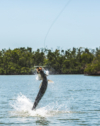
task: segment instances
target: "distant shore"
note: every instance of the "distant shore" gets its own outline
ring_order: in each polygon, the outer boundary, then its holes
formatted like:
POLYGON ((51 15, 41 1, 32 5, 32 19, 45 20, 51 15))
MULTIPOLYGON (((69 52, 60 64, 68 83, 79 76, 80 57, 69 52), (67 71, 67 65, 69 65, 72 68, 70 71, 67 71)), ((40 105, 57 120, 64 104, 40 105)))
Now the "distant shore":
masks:
POLYGON ((22 48, 16 48, 12 50, 11 49, 5 50, 7 49, 2 49, 0 52, 0 75, 33 75, 35 70, 35 66, 45 66, 50 72, 50 74, 72 74, 83 74, 99 76, 100 74, 100 49, 98 48, 91 50, 90 50, 87 48, 81 48, 83 47, 77 48, 69 49, 65 50, 55 49, 54 51, 50 49, 45 48, 39 49, 36 50, 38 51, 34 51, 33 52, 31 47, 27 47, 27 49, 24 47, 20 47, 22 48))
MULTIPOLYGON (((48 74, 51 75, 79 75, 92 76, 100 76, 100 74, 89 74, 79 73, 75 74, 77 73, 73 74, 73 73, 68 74, 70 73, 66 74, 60 74, 56 73, 54 74, 48 74)), ((37 75, 35 74, 0 74, 1 75, 37 75)))
MULTIPOLYGON (((68 74, 70 73, 66 74, 59 74, 55 73, 57 74, 48 74, 51 75, 79 75, 92 76, 100 76, 100 74, 88 74, 81 73, 77 73, 73 74, 73 73, 68 74)), ((0 74, 1 75, 37 75, 35 74, 0 74)))

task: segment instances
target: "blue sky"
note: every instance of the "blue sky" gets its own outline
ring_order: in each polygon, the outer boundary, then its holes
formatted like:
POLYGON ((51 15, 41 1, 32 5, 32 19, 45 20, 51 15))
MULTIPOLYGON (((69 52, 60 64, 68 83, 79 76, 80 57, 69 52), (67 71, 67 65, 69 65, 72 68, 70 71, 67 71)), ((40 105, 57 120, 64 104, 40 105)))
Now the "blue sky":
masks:
POLYGON ((46 35, 51 25, 56 18, 69 0, 17 0, 1 0, 0 3, 0 49, 6 48, 6 49, 10 48, 12 49, 22 47, 32 47, 34 51, 38 48, 43 48, 44 46, 44 40, 45 38, 46 37, 45 45, 48 48, 52 48, 54 49, 60 47, 58 48, 66 49, 76 47, 80 47, 95 48, 100 46, 100 0, 71 0, 59 17, 53 25, 50 30, 47 36, 47 38, 46 35))

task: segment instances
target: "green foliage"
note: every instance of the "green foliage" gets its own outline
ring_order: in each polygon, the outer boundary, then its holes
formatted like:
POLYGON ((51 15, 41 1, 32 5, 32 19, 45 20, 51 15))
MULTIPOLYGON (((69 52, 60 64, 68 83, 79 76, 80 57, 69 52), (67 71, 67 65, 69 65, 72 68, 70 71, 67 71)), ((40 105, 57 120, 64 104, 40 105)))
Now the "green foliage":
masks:
POLYGON ((97 73, 97 75, 100 74, 100 55, 96 56, 93 60, 92 63, 88 64, 87 65, 84 71, 86 74, 96 75, 97 73))
POLYGON ((66 74, 77 74, 84 73, 84 72, 89 74, 90 73, 98 73, 98 72, 100 69, 100 51, 97 47, 96 50, 92 50, 92 51, 86 48, 85 49, 81 47, 80 48, 76 48, 64 50, 57 49, 53 51, 53 49, 37 49, 37 51, 32 51, 32 48, 28 47, 27 46, 27 50, 25 47, 20 47, 22 48, 15 48, 14 50, 8 49, 9 50, 3 49, 0 52, 0 74, 32 74, 34 70, 34 65, 44 65, 48 67, 49 69, 55 73, 66 74))

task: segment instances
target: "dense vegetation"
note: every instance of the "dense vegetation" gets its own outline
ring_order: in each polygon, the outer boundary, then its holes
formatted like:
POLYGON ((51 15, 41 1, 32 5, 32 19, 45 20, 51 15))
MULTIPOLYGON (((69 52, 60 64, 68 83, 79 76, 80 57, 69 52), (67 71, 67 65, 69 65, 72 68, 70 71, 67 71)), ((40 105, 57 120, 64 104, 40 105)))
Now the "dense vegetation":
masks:
POLYGON ((32 48, 27 47, 27 49, 23 47, 21 48, 15 48, 14 50, 8 49, 9 50, 3 49, 0 52, 0 74, 21 74, 33 74, 34 70, 34 66, 37 65, 47 66, 52 72, 60 74, 80 74, 84 73, 89 74, 99 74, 100 70, 100 51, 98 48, 90 50, 86 48, 76 48, 65 50, 63 50, 57 49, 53 51, 52 49, 37 49, 37 51, 32 51, 32 48))

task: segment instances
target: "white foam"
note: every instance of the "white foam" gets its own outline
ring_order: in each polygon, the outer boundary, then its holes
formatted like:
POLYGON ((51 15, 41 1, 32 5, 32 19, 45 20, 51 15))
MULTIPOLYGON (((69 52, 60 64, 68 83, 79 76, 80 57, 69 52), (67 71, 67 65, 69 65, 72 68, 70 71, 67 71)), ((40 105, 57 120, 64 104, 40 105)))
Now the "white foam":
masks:
POLYGON ((32 110, 33 102, 25 96, 21 94, 19 95, 18 96, 15 101, 14 100, 12 104, 9 104, 13 107, 13 111, 10 113, 14 116, 40 116, 44 117, 53 116, 57 114, 63 113, 67 113, 65 112, 69 113, 66 109, 68 108, 64 105, 60 105, 56 102, 57 103, 51 103, 44 107, 38 108, 36 110, 32 110), (64 108, 64 110, 61 109, 64 108))
POLYGON ((49 75, 49 71, 47 69, 45 72, 47 76, 49 75))
MULTIPOLYGON (((36 75, 36 80, 42 80, 41 75, 39 74, 36 75)), ((49 71, 47 70, 44 71, 47 76, 49 75, 49 71)))
POLYGON ((41 80, 41 78, 42 80, 41 75, 37 74, 36 79, 37 80, 41 80))

